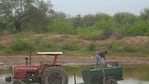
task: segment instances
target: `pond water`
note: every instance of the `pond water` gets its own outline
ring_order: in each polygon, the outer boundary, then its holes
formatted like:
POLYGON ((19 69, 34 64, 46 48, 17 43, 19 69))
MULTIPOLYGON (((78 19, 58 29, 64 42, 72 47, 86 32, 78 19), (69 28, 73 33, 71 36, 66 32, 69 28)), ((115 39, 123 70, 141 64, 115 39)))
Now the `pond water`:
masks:
MULTIPOLYGON (((128 65, 123 65, 123 70, 124 80, 120 81, 118 81, 118 84, 149 84, 149 65, 147 64, 126 64, 128 65)), ((76 65, 74 66, 64 66, 64 67, 66 70, 67 74, 69 74, 69 84, 74 84, 74 78, 73 74, 76 73, 76 82, 79 83, 83 83, 83 81, 81 77, 81 70, 92 66, 80 65, 76 65)), ((9 75, 8 74, 2 73, 0 73, 0 84, 11 84, 9 83, 5 83, 5 77, 9 75)))

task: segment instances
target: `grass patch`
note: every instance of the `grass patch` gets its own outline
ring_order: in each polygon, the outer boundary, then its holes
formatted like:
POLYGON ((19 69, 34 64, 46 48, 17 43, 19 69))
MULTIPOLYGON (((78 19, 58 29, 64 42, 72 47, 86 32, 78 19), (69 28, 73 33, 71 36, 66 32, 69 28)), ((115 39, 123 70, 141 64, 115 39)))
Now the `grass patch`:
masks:
POLYGON ((3 50, 5 47, 1 42, 0 45, 0 50, 3 50))
POLYGON ((28 52, 34 50, 34 46, 32 42, 22 39, 16 39, 11 42, 10 43, 9 50, 8 48, 9 52, 10 53, 19 53, 28 52))
POLYGON ((62 47, 63 50, 74 51, 75 50, 79 50, 79 46, 78 46, 77 42, 73 41, 69 41, 69 42, 64 43, 62 47))
POLYGON ((106 49, 112 53, 109 54, 119 56, 148 56, 149 54, 148 48, 146 47, 145 47, 138 45, 131 43, 133 44, 129 44, 124 42, 120 40, 114 40, 113 42, 109 43, 105 43, 104 45, 105 49, 106 49))

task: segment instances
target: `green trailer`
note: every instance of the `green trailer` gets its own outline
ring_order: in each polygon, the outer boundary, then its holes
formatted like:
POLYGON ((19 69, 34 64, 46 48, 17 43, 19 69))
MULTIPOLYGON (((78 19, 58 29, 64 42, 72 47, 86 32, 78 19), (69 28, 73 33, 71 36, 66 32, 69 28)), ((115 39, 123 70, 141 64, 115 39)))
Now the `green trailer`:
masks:
POLYGON ((98 65, 100 66, 95 68, 82 70, 82 78, 84 82, 85 83, 80 83, 82 84, 117 84, 117 81, 122 80, 123 80, 123 71, 122 67, 119 63, 115 62, 108 62, 110 63, 106 63, 102 66, 105 68, 99 67, 102 65, 98 65), (104 81, 104 83, 102 82, 104 81), (104 80, 103 79, 104 77, 104 80))

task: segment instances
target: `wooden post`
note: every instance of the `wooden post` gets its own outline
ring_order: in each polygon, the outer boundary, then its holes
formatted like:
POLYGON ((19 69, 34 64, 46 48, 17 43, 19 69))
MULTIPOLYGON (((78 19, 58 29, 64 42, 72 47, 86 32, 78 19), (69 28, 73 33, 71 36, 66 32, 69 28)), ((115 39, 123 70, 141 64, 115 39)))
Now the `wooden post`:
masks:
POLYGON ((103 62, 101 66, 102 66, 101 69, 102 67, 103 79, 103 84, 105 84, 106 79, 105 75, 106 77, 105 73, 104 66, 103 62))
POLYGON ((76 84, 76 76, 74 72, 74 84, 76 84))

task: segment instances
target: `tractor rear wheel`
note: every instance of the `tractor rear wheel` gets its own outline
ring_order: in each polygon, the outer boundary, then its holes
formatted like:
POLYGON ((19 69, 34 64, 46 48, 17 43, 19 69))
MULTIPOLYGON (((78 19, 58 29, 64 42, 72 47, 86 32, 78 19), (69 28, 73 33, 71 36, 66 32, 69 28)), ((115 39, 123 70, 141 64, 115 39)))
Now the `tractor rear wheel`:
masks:
POLYGON ((12 84, 25 84, 23 81, 19 80, 14 80, 12 84))
POLYGON ((43 74, 41 80, 42 80, 42 84, 68 84, 68 78, 63 68, 62 68, 58 66, 52 66, 48 68, 43 74))

